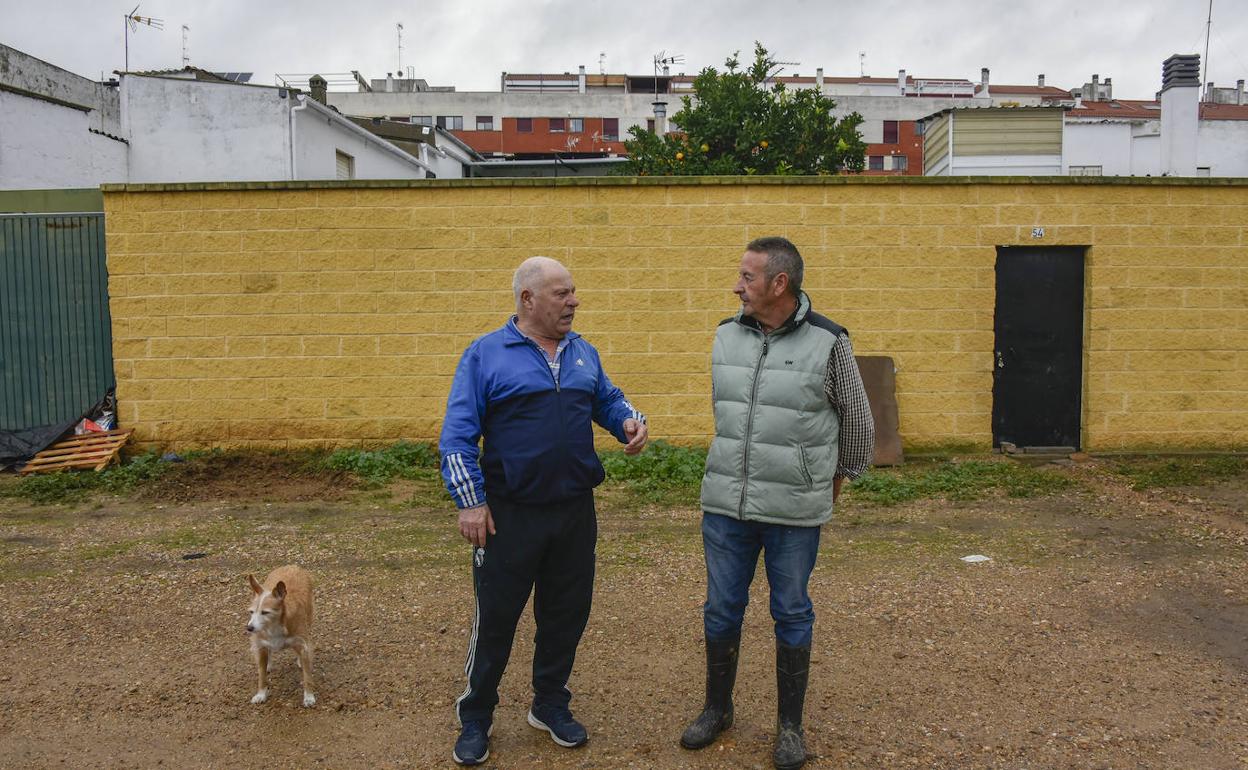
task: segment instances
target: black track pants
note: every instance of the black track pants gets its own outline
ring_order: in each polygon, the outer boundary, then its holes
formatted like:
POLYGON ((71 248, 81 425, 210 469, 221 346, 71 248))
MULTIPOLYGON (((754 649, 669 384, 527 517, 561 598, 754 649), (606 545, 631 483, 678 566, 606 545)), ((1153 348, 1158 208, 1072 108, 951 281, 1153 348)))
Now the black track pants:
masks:
POLYGON ((535 702, 566 706, 572 697, 567 685, 578 645, 590 613, 595 568, 596 518, 592 493, 568 501, 538 506, 515 504, 495 496, 488 499, 497 533, 489 537, 485 549, 473 549, 475 609, 466 665, 467 687, 455 704, 459 721, 489 720, 498 701, 498 686, 509 658, 517 623, 532 590, 536 631, 532 683, 535 702))

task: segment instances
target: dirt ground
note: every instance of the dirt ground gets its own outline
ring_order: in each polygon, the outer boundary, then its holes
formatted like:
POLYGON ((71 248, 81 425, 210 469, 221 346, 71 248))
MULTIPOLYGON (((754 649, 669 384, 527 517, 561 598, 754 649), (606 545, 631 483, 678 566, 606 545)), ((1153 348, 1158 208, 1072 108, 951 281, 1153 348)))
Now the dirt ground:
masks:
MULTIPOLYGON (((468 549, 455 533, 453 511, 425 486, 409 481, 380 490, 356 489, 345 479, 291 479, 272 469, 236 467, 236 486, 225 477, 72 506, 41 506, 0 498, 0 767, 449 767, 472 606, 468 549), (279 657, 268 704, 251 706, 254 683, 244 630, 248 574, 289 562, 299 562, 316 575, 317 708, 299 708, 298 670, 290 652, 279 657)), ((1071 490, 1040 498, 872 505, 849 498, 825 533, 811 588, 817 613, 806 727, 813 768, 1248 768, 1248 478, 1241 476, 1206 486, 1136 493, 1101 460, 1059 469, 1077 483, 1071 490), (986 564, 963 563, 968 554, 989 555, 986 564)), ((758 578, 746 622, 734 726, 717 745, 698 753, 679 749, 676 739, 702 699, 701 605, 705 584, 696 510, 639 506, 618 487, 599 496, 600 545, 594 609, 571 682, 574 710, 592 734, 584 749, 563 750, 525 723, 533 634, 531 617, 522 622, 497 711, 490 766, 502 768, 769 768, 774 721, 774 651, 764 576, 758 578)))

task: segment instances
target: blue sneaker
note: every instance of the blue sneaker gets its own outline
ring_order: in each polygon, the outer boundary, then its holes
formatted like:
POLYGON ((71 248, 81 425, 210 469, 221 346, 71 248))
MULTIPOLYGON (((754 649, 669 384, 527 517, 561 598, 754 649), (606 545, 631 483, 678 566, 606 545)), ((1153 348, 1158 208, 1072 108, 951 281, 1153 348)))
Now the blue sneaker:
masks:
POLYGON ((548 731, 554 742, 563 747, 579 747, 587 742, 588 736, 584 726, 574 719, 568 708, 542 704, 534 704, 528 714, 527 721, 532 727, 548 731))
POLYGON ((489 754, 489 737, 492 732, 492 723, 485 720, 472 720, 464 723, 453 750, 453 760, 460 765, 477 765, 487 761, 489 754))

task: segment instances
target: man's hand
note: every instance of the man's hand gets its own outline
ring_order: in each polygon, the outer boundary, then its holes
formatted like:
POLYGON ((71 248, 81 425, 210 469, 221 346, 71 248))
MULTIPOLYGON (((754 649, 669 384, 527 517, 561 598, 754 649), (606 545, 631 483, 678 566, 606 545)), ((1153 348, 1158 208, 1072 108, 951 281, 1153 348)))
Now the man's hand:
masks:
POLYGON ((486 545, 487 536, 496 534, 493 518, 488 504, 484 504, 476 507, 460 509, 458 519, 458 523, 460 534, 475 547, 482 547, 486 545))
POLYGON ((835 476, 833 482, 834 505, 839 498, 844 480, 844 476, 835 476))
POLYGON ((645 423, 635 419, 629 418, 624 421, 622 426, 624 434, 629 440, 624 449, 626 455, 635 455, 642 451, 648 439, 648 428, 645 423))

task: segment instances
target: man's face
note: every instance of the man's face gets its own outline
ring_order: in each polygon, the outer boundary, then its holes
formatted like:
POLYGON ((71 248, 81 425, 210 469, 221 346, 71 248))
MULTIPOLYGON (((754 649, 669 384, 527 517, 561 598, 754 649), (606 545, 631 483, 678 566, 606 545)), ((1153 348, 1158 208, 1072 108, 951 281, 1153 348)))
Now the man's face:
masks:
POLYGON ((548 338, 562 338, 571 330, 576 307, 580 304, 575 294, 575 288, 570 273, 565 269, 551 269, 544 273, 542 282, 537 289, 531 292, 526 290, 527 299, 524 303, 526 322, 534 332, 548 338))
POLYGON ((741 259, 739 279, 733 291, 741 298, 743 315, 757 318, 765 318, 776 301, 773 290, 774 282, 768 282, 763 271, 769 258, 763 253, 746 251, 741 259))

